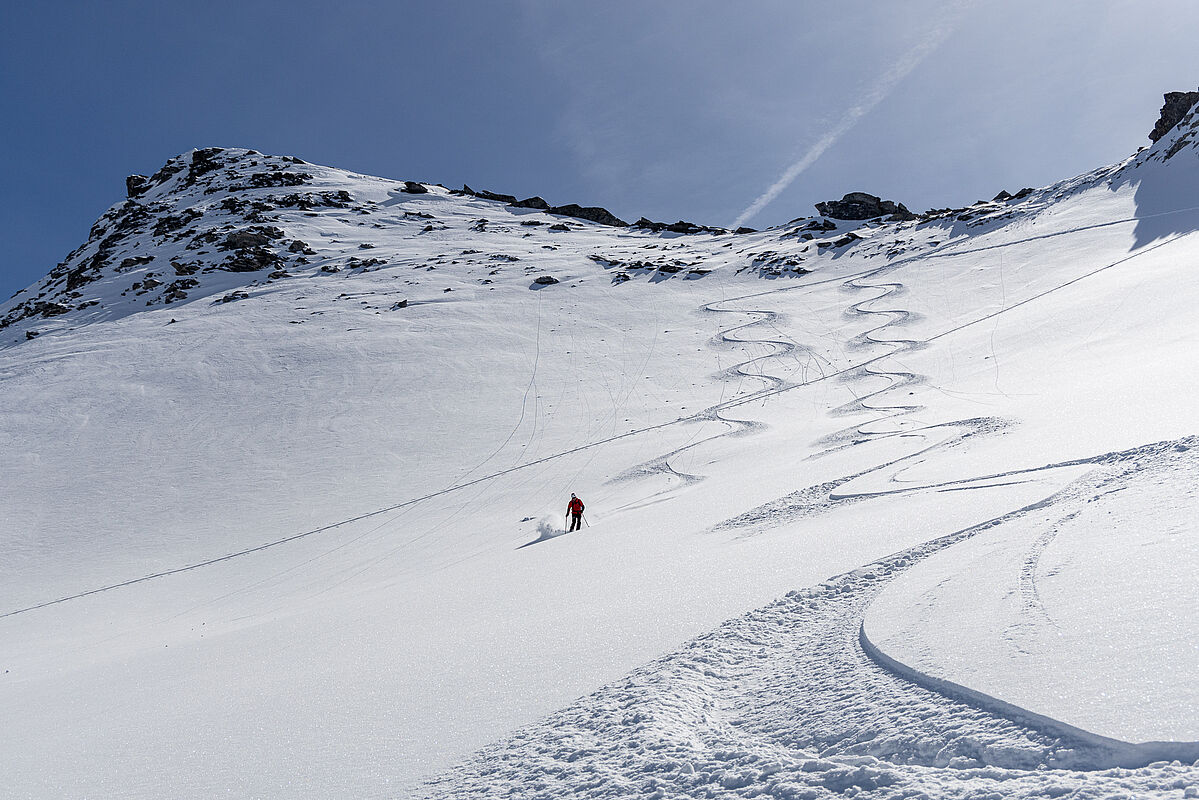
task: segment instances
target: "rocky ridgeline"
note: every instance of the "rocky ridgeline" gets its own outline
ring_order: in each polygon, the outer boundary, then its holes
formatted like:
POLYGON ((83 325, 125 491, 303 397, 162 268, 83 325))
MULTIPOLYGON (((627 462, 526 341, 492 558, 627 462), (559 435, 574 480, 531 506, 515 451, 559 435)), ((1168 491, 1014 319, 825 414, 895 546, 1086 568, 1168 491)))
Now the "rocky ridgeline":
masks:
MULTIPOLYGON (((24 320, 121 307, 167 305, 222 292, 225 299, 238 299, 248 287, 291 277, 298 272, 319 274, 382 268, 386 259, 359 257, 325 245, 320 254, 294 232, 313 231, 299 219, 334 214, 340 223, 379 228, 399 224, 422 226, 418 233, 447 230, 445 221, 411 208, 380 222, 371 216, 394 203, 357 198, 343 186, 359 191, 344 173, 310 165, 296 157, 265 155, 252 150, 205 148, 172 158, 152 175, 130 175, 126 180, 126 199, 109 209, 91 228, 88 238, 35 286, 21 291, 0 308, 0 330, 24 320), (219 279, 226 273, 245 274, 245 280, 219 279)), ((805 258, 860 245, 866 229, 887 225, 1000 224, 1027 209, 1031 188, 1012 194, 1005 191, 967 207, 932 209, 917 215, 901 203, 858 191, 815 205, 820 216, 796 219, 765 235, 798 241, 800 250, 746 252, 746 267, 766 277, 806 273, 805 258)), ((642 218, 630 225, 600 206, 552 205, 537 195, 521 200, 512 195, 436 186, 435 191, 646 234, 728 236, 730 230, 686 222, 664 223, 642 218)), ((1199 138, 1195 107, 1199 102, 1199 91, 1166 93, 1160 116, 1148 137, 1156 143, 1171 135, 1170 146, 1156 147, 1136 159, 1166 161, 1199 138)), ((638 275, 700 277, 710 271, 687 259, 617 258, 609 254, 592 258, 615 272, 617 284, 638 275)), ((366 179, 392 195, 429 195, 432 186, 413 181, 366 179)), ((878 254, 894 258, 914 243, 889 245, 878 254)), ((1052 186, 1029 199, 1034 206, 1052 200, 1052 186)), ((572 231, 565 219, 542 228, 553 233, 572 231)), ((468 230, 482 234, 494 220, 477 219, 468 230)), ((520 220, 520 226, 543 226, 546 222, 532 217, 520 220)), ((756 233, 740 227, 731 234, 756 233)), ((374 248, 366 242, 348 247, 374 248)))
POLYGON ((27 294, 0 319, 0 329, 30 317, 53 317, 98 305, 102 300, 87 297, 87 290, 98 281, 133 272, 137 278, 120 295, 140 299, 147 305, 178 303, 200 284, 199 275, 216 272, 265 272, 266 280, 287 276, 287 266, 303 264, 314 251, 302 241, 289 239, 282 228, 270 224, 282 208, 312 213, 327 208, 354 209, 357 204, 345 190, 316 191, 303 189, 314 179, 299 158, 268 156, 253 151, 207 148, 173 158, 152 176, 134 175, 126 179, 127 199, 109 209, 91 228, 87 241, 67 256, 36 287, 16 293, 15 299, 27 294))
POLYGON ((1163 95, 1164 103, 1158 120, 1148 137, 1151 141, 1156 142, 1170 132, 1187 114, 1190 110, 1199 100, 1199 91, 1191 92, 1170 92, 1163 95))
POLYGON ((538 210, 549 214, 586 220, 600 224, 617 227, 628 227, 628 223, 618 218, 602 207, 585 207, 574 204, 559 206, 552 206, 541 197, 535 196, 519 201, 515 196, 487 191, 475 191, 465 184, 461 190, 451 190, 452 194, 467 196, 504 203, 510 207, 538 210))

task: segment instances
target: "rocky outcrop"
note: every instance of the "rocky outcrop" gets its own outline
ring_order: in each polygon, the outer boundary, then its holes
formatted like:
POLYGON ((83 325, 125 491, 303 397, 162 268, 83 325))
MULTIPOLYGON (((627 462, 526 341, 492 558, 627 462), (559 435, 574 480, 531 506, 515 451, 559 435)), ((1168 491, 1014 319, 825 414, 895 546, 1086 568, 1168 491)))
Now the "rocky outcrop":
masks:
POLYGON ((511 206, 521 208, 528 208, 546 211, 550 209, 550 205, 542 198, 538 196, 534 196, 526 199, 510 203, 511 206))
POLYGON ((147 176, 134 174, 129 176, 125 179, 127 195, 130 199, 142 195, 149 187, 149 179, 147 176))
POLYGON ((1173 129, 1186 114, 1199 100, 1199 91, 1194 92, 1171 92, 1164 94, 1164 104, 1160 112, 1159 118, 1153 129, 1148 136, 1154 142, 1158 141, 1173 129))
POLYGON ((864 220, 887 216, 889 221, 902 221, 916 219, 916 215, 911 212, 901 203, 897 203, 863 192, 852 192, 847 194, 839 201, 828 201, 817 203, 815 207, 821 215, 835 219, 848 220, 864 220))
POLYGON ((576 204, 569 204, 561 206, 551 206, 543 199, 537 196, 518 201, 515 196, 487 191, 477 191, 465 184, 461 190, 451 190, 451 194, 474 197, 504 203, 512 207, 537 209, 556 215, 577 218, 612 226, 627 227, 628 223, 621 220, 602 207, 583 207, 576 204))
POLYGON ((726 229, 717 227, 703 226, 684 221, 680 221, 672 224, 652 221, 642 216, 630 227, 657 232, 669 232, 683 234, 697 234, 701 233, 722 234, 729 233, 726 229))
POLYGON ((413 194, 420 194, 427 193, 428 189, 422 184, 412 181, 405 181, 402 191, 413 194))
POLYGON ((218 246, 221 249, 229 250, 246 249, 268 245, 272 240, 281 238, 286 234, 281 229, 273 227, 256 227, 229 233, 218 246))
POLYGON ((610 226, 627 227, 628 223, 621 220, 602 207, 582 207, 576 204, 567 205, 548 208, 547 213, 556 215, 582 219, 610 226))

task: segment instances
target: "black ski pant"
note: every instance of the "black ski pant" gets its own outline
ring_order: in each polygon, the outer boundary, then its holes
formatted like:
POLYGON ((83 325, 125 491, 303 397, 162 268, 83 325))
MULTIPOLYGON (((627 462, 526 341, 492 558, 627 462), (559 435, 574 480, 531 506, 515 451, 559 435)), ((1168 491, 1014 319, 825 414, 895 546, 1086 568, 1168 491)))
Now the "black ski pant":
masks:
POLYGON ((581 529, 582 512, 575 513, 571 512, 571 524, 568 532, 570 532, 581 529))

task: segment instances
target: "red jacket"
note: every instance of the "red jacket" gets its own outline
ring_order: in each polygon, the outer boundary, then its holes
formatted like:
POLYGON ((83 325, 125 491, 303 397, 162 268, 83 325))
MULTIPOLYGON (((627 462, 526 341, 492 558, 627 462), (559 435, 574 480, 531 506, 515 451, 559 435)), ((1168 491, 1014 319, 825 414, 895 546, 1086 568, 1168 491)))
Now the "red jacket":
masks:
POLYGON ((584 503, 578 498, 576 497, 571 499, 568 505, 568 511, 573 514, 582 514, 584 509, 584 503))

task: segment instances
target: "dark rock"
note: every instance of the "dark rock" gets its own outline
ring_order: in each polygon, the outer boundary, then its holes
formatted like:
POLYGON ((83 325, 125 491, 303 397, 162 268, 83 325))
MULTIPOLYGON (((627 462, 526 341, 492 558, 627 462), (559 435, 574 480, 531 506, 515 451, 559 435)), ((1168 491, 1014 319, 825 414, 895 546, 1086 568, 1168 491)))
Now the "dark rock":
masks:
POLYGON ((652 221, 642 216, 630 227, 647 230, 657 233, 664 232, 670 232, 684 234, 713 233, 720 234, 727 233, 726 229, 703 226, 685 221, 681 221, 671 224, 652 221))
POLYGON ((220 168, 221 164, 216 158, 224 149, 214 147, 196 150, 192 154, 191 162, 186 180, 186 185, 193 185, 201 176, 220 168))
POLYGON ((915 219, 916 215, 912 214, 903 204, 882 200, 878 197, 864 192, 852 192, 847 194, 839 201, 827 201, 815 204, 819 214, 835 219, 850 220, 866 220, 889 215, 889 221, 899 221, 915 219))
POLYGON ((325 265, 320 268, 321 273, 322 272, 333 274, 341 271, 341 267, 334 265, 325 265))
POLYGON ((408 307, 408 299, 404 299, 394 303, 391 307, 391 310, 396 310, 408 307))
POLYGON ((135 174, 128 176, 125 180, 127 196, 131 198, 139 196, 145 192, 149 187, 149 177, 135 174))
POLYGON ((1155 126, 1148 136, 1152 141, 1157 142, 1174 128, 1199 99, 1199 92, 1170 92, 1163 95, 1165 103, 1160 112, 1160 116, 1155 126))
MULTIPOLYGON (((830 220, 822 219, 815 219, 796 229, 802 231, 830 231, 837 229, 837 224, 830 220)), ((789 225, 800 221, 805 218, 798 218, 788 223, 789 225)))
POLYGON ((540 226, 545 223, 538 220, 523 220, 520 224, 523 226, 540 226))
POLYGON ((742 226, 737 228, 734 232, 735 235, 740 235, 757 232, 757 230, 749 227, 742 226))
POLYGON ((1013 198, 1013 196, 1005 190, 1001 190, 993 199, 992 202, 1003 202, 1013 198))
POLYGON ((34 330, 27 330, 25 336, 26 334, 26 340, 32 340, 40 335, 38 331, 34 330))
POLYGON ((375 249, 376 245, 369 243, 360 243, 358 247, 360 249, 375 249))
POLYGON ((149 183, 155 186, 164 182, 176 174, 187 168, 181 157, 170 160, 150 177, 149 183))
POLYGON ((299 186, 311 181, 313 177, 306 173, 299 173, 280 171, 276 172, 256 173, 249 176, 249 187, 254 188, 291 187, 299 186))
POLYGON ((587 220, 601 224, 620 227, 629 227, 627 223, 616 217, 602 207, 582 207, 576 204, 569 204, 564 206, 552 207, 546 211, 551 214, 587 220))
POLYGON ((528 208, 546 211, 550 208, 549 204, 542 198, 538 196, 534 196, 529 198, 512 203, 512 207, 524 208, 528 208))
POLYGON ((1022 199, 1030 195, 1034 190, 1032 187, 1027 187, 1020 190, 1012 196, 1012 199, 1022 199))
POLYGON ((157 221, 153 229, 154 236, 158 237, 162 237, 177 230, 181 229, 202 216, 202 213, 194 209, 188 208, 178 215, 168 215, 161 218, 157 221))
POLYGON ((428 191, 427 187, 417 182, 411 181, 404 181, 404 187, 401 191, 414 194, 420 194, 427 193, 428 191))
POLYGON ((484 190, 485 191, 472 192, 473 196, 482 199, 506 203, 513 206, 517 201, 515 196, 511 195, 496 193, 484 190))
POLYGON ((249 294, 244 291, 234 291, 214 301, 213 304, 223 304, 245 299, 249 299, 249 294))
POLYGON ((315 251, 307 244, 300 240, 293 240, 287 250, 292 253, 302 253, 306 255, 315 255, 315 251))
POLYGON ((542 275, 535 278, 533 282, 539 285, 546 286, 559 283, 559 280, 549 275, 542 275))
POLYGON ((281 238, 286 234, 281 229, 272 227, 261 226, 240 231, 231 232, 218 246, 222 250, 236 250, 263 247, 273 240, 281 238))
POLYGON ((549 226, 547 229, 548 231, 559 232, 568 232, 571 230, 567 225, 560 223, 549 226))
POLYGON ((163 299, 164 303, 169 304, 186 299, 187 295, 186 291, 199 285, 199 281, 191 278, 184 279, 175 281, 168 286, 163 295, 163 299))
POLYGON ((834 241, 832 246, 839 247, 843 247, 850 244, 855 241, 859 240, 861 237, 852 232, 847 232, 844 236, 834 241))
POLYGON ((231 272, 252 272, 276 267, 282 264, 283 259, 273 252, 263 247, 255 247, 250 249, 238 249, 219 265, 219 269, 231 272))
POLYGON ((139 266, 148 265, 154 261, 153 256, 136 256, 123 259, 116 269, 119 272, 124 272, 135 268, 139 266))
POLYGON ((181 263, 172 261, 171 264, 177 276, 185 276, 194 274, 198 270, 199 265, 194 263, 192 264, 181 263))
POLYGON ((40 315, 46 317, 56 316, 68 313, 71 310, 66 306, 57 303, 49 302, 39 302, 32 305, 33 315, 40 315))
POLYGON ((272 195, 266 198, 272 208, 296 208, 307 211, 317 208, 348 208, 354 199, 346 190, 337 190, 318 193, 294 194, 280 196, 272 195))

